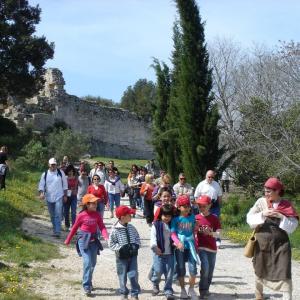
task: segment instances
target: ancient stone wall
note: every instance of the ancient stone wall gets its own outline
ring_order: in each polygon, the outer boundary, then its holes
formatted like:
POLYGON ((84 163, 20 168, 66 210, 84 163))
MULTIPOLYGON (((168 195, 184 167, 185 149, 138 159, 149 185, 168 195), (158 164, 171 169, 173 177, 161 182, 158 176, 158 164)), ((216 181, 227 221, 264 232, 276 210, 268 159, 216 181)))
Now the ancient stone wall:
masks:
POLYGON ((17 107, 13 105, 5 109, 4 116, 9 118, 16 122, 18 126, 23 126, 27 123, 31 124, 35 130, 43 131, 57 121, 63 121, 71 127, 74 131, 88 136, 91 140, 92 145, 91 154, 123 158, 141 158, 148 159, 153 157, 153 151, 152 147, 149 143, 151 132, 150 124, 140 119, 137 115, 126 110, 101 106, 96 104, 81 100, 80 98, 66 94, 64 87, 64 81, 61 72, 57 69, 48 69, 45 77, 46 79, 45 89, 41 91, 39 95, 27 100, 23 105, 17 107))

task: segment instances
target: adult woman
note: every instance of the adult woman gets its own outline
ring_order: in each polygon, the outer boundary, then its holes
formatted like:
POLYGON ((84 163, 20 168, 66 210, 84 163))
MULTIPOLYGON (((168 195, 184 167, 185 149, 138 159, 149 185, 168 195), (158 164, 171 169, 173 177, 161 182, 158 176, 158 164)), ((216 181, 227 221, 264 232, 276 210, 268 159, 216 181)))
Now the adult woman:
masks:
POLYGON ((264 185, 264 192, 265 196, 258 199, 247 215, 247 222, 251 228, 256 228, 256 236, 257 242, 255 246, 253 262, 255 273, 255 292, 256 300, 263 300, 263 287, 264 285, 274 290, 283 292, 283 299, 288 300, 292 299, 291 261, 291 249, 288 234, 290 234, 297 228, 299 218, 296 212, 290 202, 281 198, 284 193, 284 185, 276 178, 269 178, 264 185))
POLYGON ((152 224, 153 218, 154 217, 153 212, 154 208, 152 200, 152 195, 154 188, 153 179, 153 175, 151 174, 146 174, 145 177, 145 182, 142 184, 140 192, 143 197, 144 203, 144 214, 146 218, 147 224, 150 225, 152 224))
POLYGON ((102 219, 103 219, 105 207, 108 201, 108 198, 107 193, 104 187, 104 185, 100 184, 100 176, 96 174, 92 176, 92 184, 88 187, 87 192, 88 194, 92 194, 98 198, 97 206, 97 210, 101 215, 102 219))
POLYGON ((5 189, 5 180, 8 167, 7 164, 7 154, 8 150, 6 146, 2 146, 0 149, 0 190, 3 189, 5 189))

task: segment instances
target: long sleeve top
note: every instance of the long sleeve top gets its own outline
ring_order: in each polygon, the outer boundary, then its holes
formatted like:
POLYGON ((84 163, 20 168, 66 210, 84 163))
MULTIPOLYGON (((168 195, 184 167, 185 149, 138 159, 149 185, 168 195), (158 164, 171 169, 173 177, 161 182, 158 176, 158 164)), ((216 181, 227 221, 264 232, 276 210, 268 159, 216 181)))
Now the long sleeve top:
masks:
POLYGON ((114 179, 112 178, 108 178, 110 179, 106 180, 104 186, 107 192, 107 193, 114 194, 118 194, 123 192, 124 190, 124 186, 121 181, 120 178, 116 177, 114 179))
POLYGON ((93 185, 88 186, 87 193, 93 194, 95 196, 99 198, 99 200, 98 201, 106 203, 108 202, 108 196, 104 186, 101 184, 96 187, 93 185))
POLYGON ((132 243, 136 244, 140 246, 141 245, 140 238, 140 237, 136 229, 133 225, 129 224, 127 224, 127 226, 122 225, 119 221, 114 225, 109 238, 109 248, 114 251, 118 251, 123 246, 129 243, 132 243), (128 241, 126 230, 128 230, 129 237, 130 241, 128 241))
POLYGON ((97 232, 97 228, 99 228, 104 239, 108 240, 108 234, 105 226, 101 217, 99 213, 95 211, 89 211, 85 210, 77 215, 75 223, 72 227, 72 228, 65 241, 65 244, 69 244, 72 238, 75 234, 77 231, 79 227, 81 231, 88 232, 92 234, 93 234, 97 232))
MULTIPOLYGON (((247 215, 247 222, 251 228, 255 228, 259 225, 264 223, 267 217, 263 216, 263 211, 268 209, 267 199, 266 201, 265 197, 261 197, 256 201, 254 205, 250 210, 247 215)), ((298 224, 298 219, 294 217, 289 217, 283 216, 283 217, 280 222, 279 227, 284 230, 289 234, 290 234, 297 228, 298 224)), ((278 204, 279 203, 273 203, 273 208, 277 208, 278 204)))
POLYGON ((60 170, 62 176, 59 175, 57 170, 53 171, 47 170, 46 183, 45 180, 45 172, 41 175, 40 182, 39 180, 38 190, 44 192, 47 201, 53 203, 59 200, 64 196, 64 191, 68 190, 68 186, 67 179, 64 172, 60 170))

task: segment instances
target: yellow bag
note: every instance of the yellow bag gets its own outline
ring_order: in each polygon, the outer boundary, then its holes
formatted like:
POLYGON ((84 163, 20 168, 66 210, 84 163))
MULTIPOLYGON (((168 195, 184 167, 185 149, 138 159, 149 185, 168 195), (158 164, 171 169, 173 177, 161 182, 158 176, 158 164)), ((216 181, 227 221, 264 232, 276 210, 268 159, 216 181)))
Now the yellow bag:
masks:
POLYGON ((252 258, 254 255, 254 249, 256 242, 256 235, 255 237, 256 230, 254 230, 251 235, 245 246, 244 251, 244 256, 250 258, 252 258))

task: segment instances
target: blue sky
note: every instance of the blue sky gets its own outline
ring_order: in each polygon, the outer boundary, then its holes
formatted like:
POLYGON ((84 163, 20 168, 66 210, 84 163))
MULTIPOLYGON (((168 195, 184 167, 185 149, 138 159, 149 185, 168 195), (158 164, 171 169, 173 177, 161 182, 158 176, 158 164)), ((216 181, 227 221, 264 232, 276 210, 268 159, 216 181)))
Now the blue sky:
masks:
MULTIPOLYGON (((41 21, 37 28, 37 35, 45 35, 48 40, 55 43, 55 54, 54 59, 48 62, 46 66, 59 68, 63 72, 66 83, 66 91, 70 94, 81 96, 90 95, 103 97, 118 102, 129 85, 133 85, 138 79, 143 78, 155 81, 155 74, 150 66, 153 56, 168 63, 172 48, 172 28, 176 13, 175 1, 169 0, 28 0, 31 5, 39 4, 42 10, 41 21)), ((299 22, 300 18, 300 0, 197 0, 202 19, 206 21, 205 31, 208 42, 217 36, 221 37, 232 38, 244 47, 248 47, 255 43, 263 43, 270 47, 277 45, 279 40, 300 40, 299 22)))

